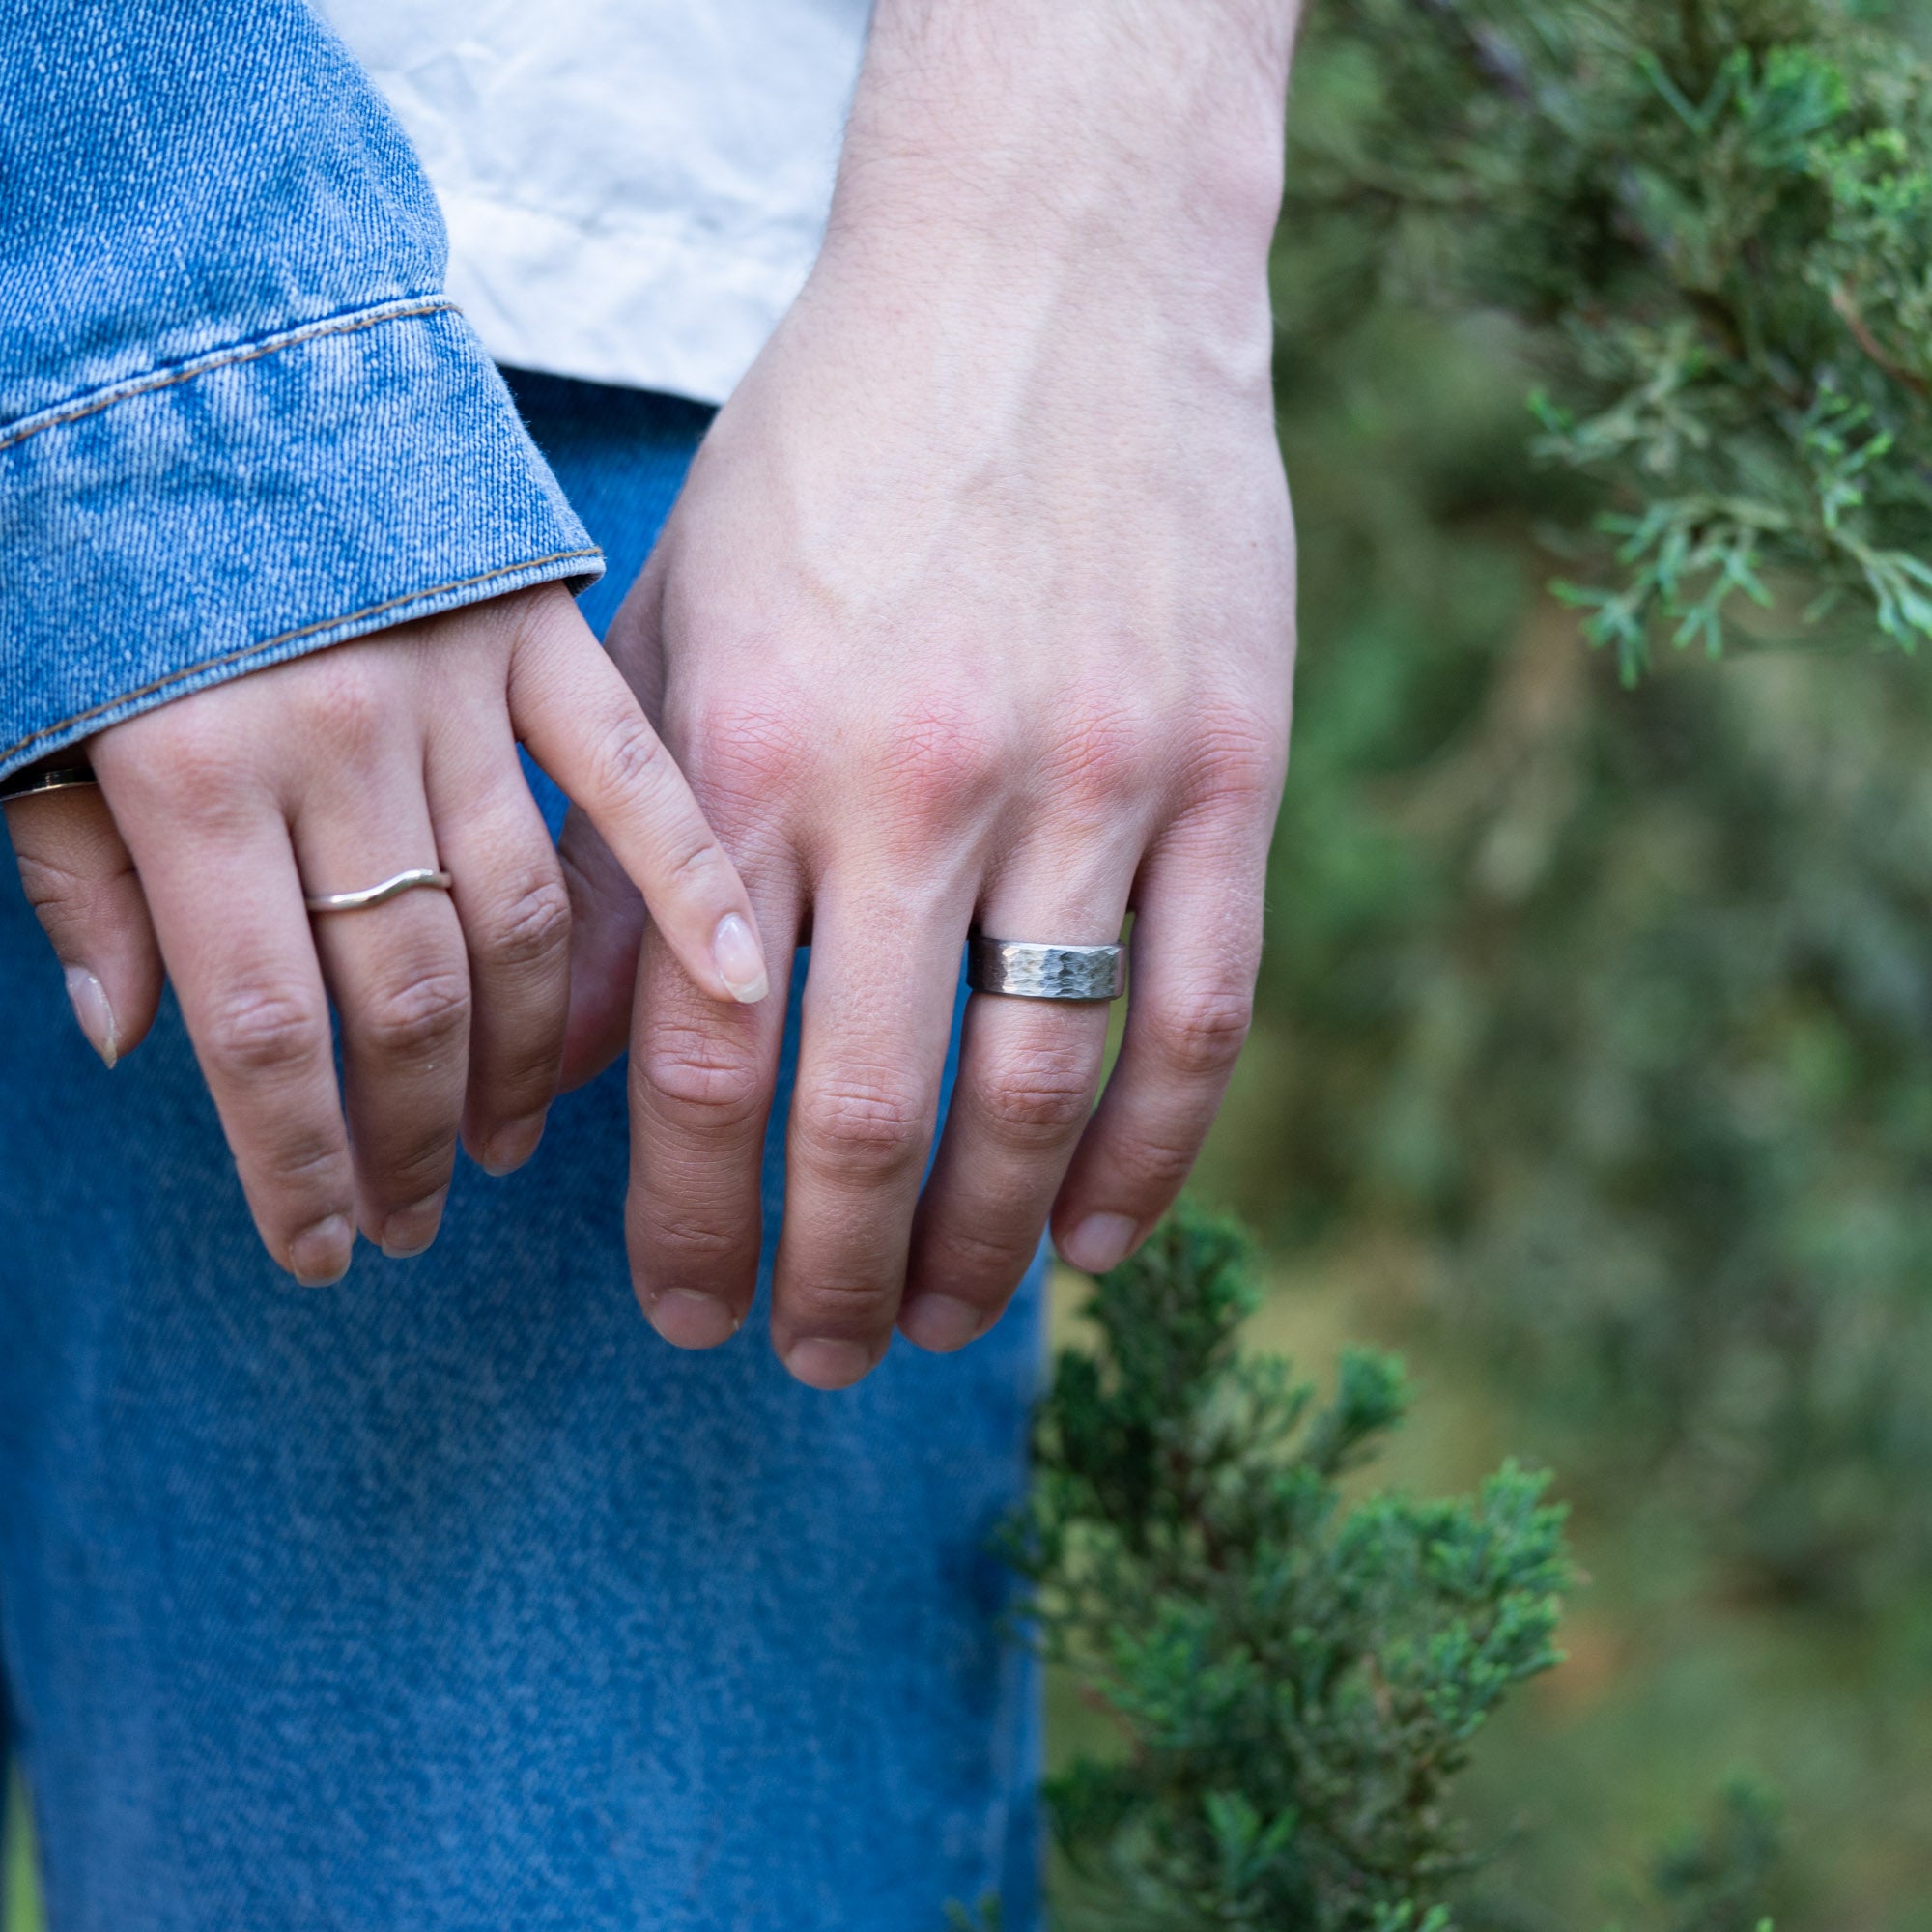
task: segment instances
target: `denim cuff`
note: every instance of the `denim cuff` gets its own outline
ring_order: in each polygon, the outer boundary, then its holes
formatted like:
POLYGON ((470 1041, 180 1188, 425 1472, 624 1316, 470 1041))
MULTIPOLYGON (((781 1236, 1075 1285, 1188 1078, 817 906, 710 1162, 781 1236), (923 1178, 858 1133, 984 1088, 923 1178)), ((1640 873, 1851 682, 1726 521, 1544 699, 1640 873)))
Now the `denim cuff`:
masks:
POLYGON ((351 311, 142 374, 0 427, 0 777, 121 720, 203 687, 364 634, 551 579, 588 583, 604 563, 522 424, 500 376, 466 322, 443 297, 424 297, 351 311))

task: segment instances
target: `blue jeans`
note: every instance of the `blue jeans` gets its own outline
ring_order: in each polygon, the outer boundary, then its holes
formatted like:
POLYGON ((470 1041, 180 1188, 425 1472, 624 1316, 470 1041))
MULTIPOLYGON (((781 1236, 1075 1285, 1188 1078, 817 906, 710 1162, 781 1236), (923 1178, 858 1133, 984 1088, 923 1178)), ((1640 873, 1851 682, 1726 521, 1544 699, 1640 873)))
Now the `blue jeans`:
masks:
MULTIPOLYGON (((1036 1673, 997 1628, 1008 1585, 985 1539, 1019 1494, 1039 1340, 1038 1270, 994 1335, 956 1357, 924 1357, 900 1345, 860 1388, 829 1397, 792 1383, 770 1353, 761 1315, 722 1350, 683 1355, 659 1343, 634 1306, 621 1238, 628 1132, 621 1068, 559 1103, 535 1161, 503 1181, 460 1164, 442 1237, 423 1259, 393 1264, 365 1248, 339 1289, 300 1292, 262 1255, 178 1016, 168 1006, 149 1041, 110 1075, 73 1027, 53 961, 11 877, 0 894, 0 1091, 6 1097, 0 1212, 0 1660, 56 1932, 295 1932, 293 1928, 912 1932, 943 1926, 946 1901, 1002 1893, 1009 1927, 1034 1920, 1036 1673)), ((601 626, 646 553, 707 417, 696 405, 544 378, 517 378, 519 405, 612 569, 585 603, 601 626)), ((765 1163, 767 1246, 782 1198, 778 1122, 765 1163)))

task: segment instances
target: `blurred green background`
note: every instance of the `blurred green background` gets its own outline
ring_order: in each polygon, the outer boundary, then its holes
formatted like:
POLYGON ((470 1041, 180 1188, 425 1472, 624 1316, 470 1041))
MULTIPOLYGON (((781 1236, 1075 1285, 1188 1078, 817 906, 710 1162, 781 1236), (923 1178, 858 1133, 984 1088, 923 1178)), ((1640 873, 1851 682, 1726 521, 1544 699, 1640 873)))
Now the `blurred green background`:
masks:
MULTIPOLYGON (((1275 1291, 1256 1339, 1322 1370, 1345 1339, 1384 1342, 1406 1353, 1422 1390, 1416 1417, 1378 1474, 1432 1491, 1465 1488, 1507 1454, 1554 1466, 1588 1580, 1567 1622, 1568 1662, 1525 1695, 1483 1745, 1473 1805, 1494 1861, 1464 1921, 1496 1932, 1589 1932, 1633 1909, 1656 1854, 1740 1770, 1781 1794, 1785 1826, 1779 1932, 1932 1932, 1932 709, 1924 668, 1850 627, 1800 651, 1767 641, 1719 663, 1675 655, 1631 691, 1545 586, 1564 571, 1580 503, 1529 463, 1531 352, 1500 320, 1389 306, 1336 310, 1332 229, 1317 254, 1289 235, 1276 253, 1282 435, 1298 505, 1303 582, 1295 750, 1273 864, 1260 1020, 1199 1179, 1205 1198, 1238 1209, 1262 1236, 1275 1291)), ((8 1932, 37 1926, 15 1804, 8 1932)), ((1080 1742, 1081 1713, 1056 1696, 1054 1749, 1080 1742)))
POLYGON ((1640 1891, 1656 1854, 1741 1769, 1782 1795, 1786 1850, 1776 1899, 1780 1932, 1916 1932, 1932 1927, 1932 715, 1922 668, 1851 632, 1817 648, 1673 658, 1633 691, 1548 595, 1566 508, 1528 463, 1524 349, 1495 321, 1378 312, 1298 354, 1293 321, 1304 266, 1285 244, 1276 266, 1285 327, 1279 408, 1301 529, 1303 590, 1295 751, 1273 863, 1260 1021, 1199 1179, 1205 1197, 1236 1208, 1264 1236, 1276 1291, 1257 1339, 1322 1368, 1344 1339, 1386 1342, 1406 1354, 1423 1395, 1385 1475, 1431 1492, 1468 1485, 1506 1453, 1555 1467, 1588 1581, 1567 1623, 1568 1659, 1485 1742, 1476 1781, 1480 1837, 1500 1850, 1469 1922, 1526 1928, 1604 1926, 1640 1891))

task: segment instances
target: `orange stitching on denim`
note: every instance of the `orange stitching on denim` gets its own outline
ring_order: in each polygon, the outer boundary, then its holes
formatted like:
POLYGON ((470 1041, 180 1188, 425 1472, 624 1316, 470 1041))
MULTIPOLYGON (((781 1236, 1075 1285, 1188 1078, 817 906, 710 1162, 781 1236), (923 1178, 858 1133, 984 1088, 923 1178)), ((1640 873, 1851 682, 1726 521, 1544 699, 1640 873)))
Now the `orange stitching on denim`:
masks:
POLYGON ((351 315, 310 325, 249 344, 214 352, 145 377, 110 385, 43 417, 24 417, 15 428, 0 432, 0 450, 11 448, 44 430, 60 426, 110 408, 121 402, 325 337, 356 331, 391 321, 457 311, 457 304, 446 298, 438 298, 408 305, 358 311, 351 315))
POLYGON ((601 550, 594 546, 551 554, 399 596, 330 619, 283 633, 241 649, 198 662, 35 732, 0 752, 1 764, 39 742, 120 706, 148 696, 199 672, 231 665, 298 639, 454 590, 469 588, 514 573, 539 569, 555 562, 601 556, 601 550))

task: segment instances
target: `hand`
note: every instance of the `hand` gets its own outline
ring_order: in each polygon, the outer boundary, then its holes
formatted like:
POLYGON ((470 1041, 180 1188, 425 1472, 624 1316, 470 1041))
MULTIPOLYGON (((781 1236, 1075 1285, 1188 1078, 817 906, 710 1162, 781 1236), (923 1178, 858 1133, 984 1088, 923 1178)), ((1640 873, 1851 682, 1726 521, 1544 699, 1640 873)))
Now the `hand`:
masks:
POLYGON ((569 906, 556 857, 516 757, 518 739, 590 815, 690 979, 696 1005, 760 1000, 768 983, 746 892, 655 734, 561 587, 542 586, 341 645, 185 696, 99 733, 89 749, 102 789, 29 796, 7 809, 23 882, 66 970, 78 1019, 108 1065, 138 1042, 155 1017, 165 961, 269 1253, 305 1283, 332 1282, 348 1268, 355 1226, 395 1257, 420 1252, 437 1234, 458 1137, 491 1173, 511 1171, 533 1153, 557 1082, 567 1006, 569 906), (440 865, 454 876, 453 893, 415 889, 370 910, 308 915, 302 894, 356 890, 415 867, 440 865), (348 1126, 337 1097, 327 993, 341 1013, 348 1126))
MULTIPOLYGON (((614 624, 611 644, 743 870, 780 978, 795 943, 811 944, 773 1314, 774 1344, 799 1379, 831 1388, 866 1375, 897 1326, 923 1348, 959 1348, 996 1321, 1052 1218, 1063 1255, 1096 1270, 1122 1260, 1169 1204, 1199 1150, 1246 1031, 1261 940, 1264 865, 1285 764, 1293 642, 1293 531, 1270 402, 1266 185, 1232 213, 1193 178, 1163 183, 1123 162, 1131 222, 1092 217, 1114 190, 1027 158, 1009 179, 982 143, 926 173, 878 134, 878 90, 904 53, 882 8, 828 243, 804 297, 712 428, 659 549, 614 624), (1131 997, 1121 1059, 1095 1114, 1108 1013, 1104 1008, 974 998, 950 1121, 923 1194, 962 949, 971 925, 1006 939, 1111 942, 1134 912, 1131 997)), ((639 1296, 669 1341, 706 1347, 733 1333, 753 1297, 759 1246, 759 1157, 784 1019, 779 1005, 730 1011, 693 996, 581 820, 565 830, 581 906, 569 1067, 582 1074, 620 1046, 640 937, 631 1060, 634 1146, 627 1227, 639 1296)), ((1189 113, 1191 7, 1176 11, 1178 109, 1189 113)))

